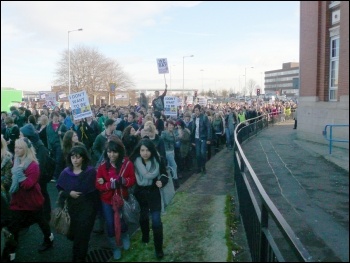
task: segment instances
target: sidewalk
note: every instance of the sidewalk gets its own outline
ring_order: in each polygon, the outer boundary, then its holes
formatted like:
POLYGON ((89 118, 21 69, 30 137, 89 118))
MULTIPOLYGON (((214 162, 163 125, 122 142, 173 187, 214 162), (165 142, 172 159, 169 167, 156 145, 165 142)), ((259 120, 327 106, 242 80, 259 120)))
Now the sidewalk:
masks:
POLYGON ((242 148, 250 163, 267 193, 311 255, 314 261, 349 261, 349 150, 340 148, 333 148, 332 155, 329 155, 329 149, 327 145, 298 140, 297 135, 298 131, 293 129, 293 121, 273 125, 260 133, 255 137, 243 144, 242 148))

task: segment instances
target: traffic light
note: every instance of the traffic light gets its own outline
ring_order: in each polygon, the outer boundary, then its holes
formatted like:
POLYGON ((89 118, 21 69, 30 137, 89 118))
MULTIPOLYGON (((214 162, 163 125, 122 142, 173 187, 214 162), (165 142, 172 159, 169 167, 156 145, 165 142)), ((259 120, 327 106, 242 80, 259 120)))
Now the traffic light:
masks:
POLYGON ((197 91, 194 92, 194 97, 197 97, 197 91))
POLYGON ((257 89, 257 94, 259 97, 260 93, 260 89, 257 89))

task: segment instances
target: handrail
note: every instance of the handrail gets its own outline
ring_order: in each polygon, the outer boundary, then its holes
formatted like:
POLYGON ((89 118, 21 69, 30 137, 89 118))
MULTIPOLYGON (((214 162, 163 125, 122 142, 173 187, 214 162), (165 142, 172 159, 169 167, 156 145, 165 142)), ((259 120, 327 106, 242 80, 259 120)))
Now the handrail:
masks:
POLYGON ((243 151, 240 144, 243 140, 248 139, 243 136, 249 137, 250 133, 257 134, 258 131, 268 127, 270 119, 273 124, 276 121, 271 113, 262 115, 252 119, 248 119, 245 128, 243 122, 237 125, 234 132, 235 149, 234 153, 235 169, 235 178, 236 192, 238 195, 238 203, 240 212, 245 228, 251 254, 253 261, 285 261, 286 259, 282 256, 281 251, 276 244, 275 238, 272 234, 270 225, 267 221, 271 218, 281 232, 285 240, 295 254, 298 260, 306 262, 312 261, 312 257, 303 245, 290 226, 276 207, 266 192, 259 180, 243 151), (248 175, 250 175, 251 180, 248 180, 248 175), (253 187, 255 190, 255 196, 253 192, 253 187), (248 182, 252 180, 252 184, 248 182))
POLYGON ((337 139, 333 139, 333 127, 349 127, 349 124, 327 124, 324 129, 323 134, 325 138, 325 139, 329 141, 329 154, 333 153, 332 152, 332 143, 335 142, 345 142, 349 143, 349 140, 337 139), (327 127, 330 127, 330 134, 329 138, 327 138, 327 127))

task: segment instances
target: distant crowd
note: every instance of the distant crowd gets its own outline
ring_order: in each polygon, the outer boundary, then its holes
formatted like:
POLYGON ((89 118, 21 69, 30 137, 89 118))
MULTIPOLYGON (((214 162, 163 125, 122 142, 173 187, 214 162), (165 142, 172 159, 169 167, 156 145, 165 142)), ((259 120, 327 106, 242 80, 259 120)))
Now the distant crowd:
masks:
POLYGON ((70 109, 56 106, 52 110, 45 106, 41 109, 12 106, 8 111, 1 111, 1 189, 2 201, 1 228, 8 233, 2 261, 14 260, 20 231, 35 223, 39 224, 44 239, 37 252, 42 253, 53 247, 53 234, 49 223, 52 210, 50 196, 47 190, 47 183, 55 183, 59 194, 58 204, 62 206, 67 203, 71 219, 71 230, 68 238, 73 241, 73 261, 85 261, 91 231, 106 233, 113 251, 113 259, 120 259, 124 250, 128 250, 130 246, 130 238, 128 232, 128 224, 121 215, 122 204, 117 205, 113 198, 115 194, 123 199, 127 198, 131 188, 141 208, 139 224, 142 234, 142 242, 149 243, 150 221, 151 216, 155 254, 158 259, 163 258, 163 230, 160 213, 165 210, 161 205, 160 189, 168 183, 168 178, 160 175, 170 172, 176 190, 179 186, 182 174, 195 166, 195 173, 206 173, 206 163, 211 157, 212 151, 219 152, 223 147, 230 151, 233 147, 233 133, 236 125, 267 113, 273 118, 278 118, 282 121, 294 118, 296 127, 296 111, 297 105, 293 102, 276 102, 268 103, 260 101, 221 103, 203 106, 198 104, 178 108, 178 115, 172 117, 164 115, 164 98, 168 92, 166 87, 163 93, 155 92, 155 98, 150 105, 141 102, 137 105, 124 107, 115 105, 91 106, 92 116, 87 118, 75 120, 70 109), (98 229, 93 229, 94 225, 98 225, 98 229), (12 236, 13 242, 9 241, 12 236))

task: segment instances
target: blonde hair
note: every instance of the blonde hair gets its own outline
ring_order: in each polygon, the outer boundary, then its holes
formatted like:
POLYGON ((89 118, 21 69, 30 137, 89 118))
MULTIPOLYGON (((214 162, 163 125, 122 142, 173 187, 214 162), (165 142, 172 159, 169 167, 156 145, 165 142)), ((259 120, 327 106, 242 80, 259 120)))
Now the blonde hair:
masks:
POLYGON ((144 127, 145 131, 149 132, 153 134, 157 133, 156 132, 156 128, 153 122, 154 121, 147 121, 146 123, 145 121, 144 127))
POLYGON ((40 123, 43 127, 43 125, 47 125, 49 121, 48 117, 45 115, 41 115, 40 119, 40 123))
POLYGON ((24 157, 29 159, 38 163, 38 161, 36 157, 36 152, 33 145, 32 144, 28 138, 22 137, 24 138, 20 138, 15 141, 15 146, 23 148, 25 150, 25 154, 24 157))
POLYGON ((153 124, 153 118, 150 114, 146 114, 144 118, 145 123, 149 121, 152 121, 153 124))
POLYGON ((3 136, 3 134, 1 134, 1 158, 2 160, 4 156, 8 153, 11 153, 8 150, 7 143, 3 136))

